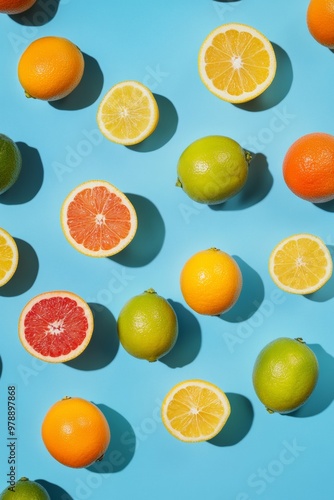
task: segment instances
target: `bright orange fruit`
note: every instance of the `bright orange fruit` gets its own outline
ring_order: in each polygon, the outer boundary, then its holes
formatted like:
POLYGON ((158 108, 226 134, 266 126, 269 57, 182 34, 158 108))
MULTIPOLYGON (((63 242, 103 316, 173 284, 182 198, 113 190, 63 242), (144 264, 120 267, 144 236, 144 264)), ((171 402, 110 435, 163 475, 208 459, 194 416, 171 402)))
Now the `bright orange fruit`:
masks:
POLYGON ((83 55, 78 47, 66 38, 53 36, 47 36, 35 40, 27 47, 21 56, 18 66, 18 74, 19 80, 27 96, 43 100, 52 101, 64 98, 72 92, 80 82, 84 71, 84 60, 83 55))
POLYGON ((334 199, 334 136, 326 133, 310 133, 301 137, 292 144, 286 154, 283 163, 283 176, 287 185, 292 192, 301 198, 314 203, 320 203, 329 201, 334 199))
POLYGON ((32 7, 36 0, 0 0, 0 13, 13 14, 18 14, 27 10, 31 7, 32 7))
POLYGON ((210 248, 210 249, 198 252, 191 257, 185 264, 181 272, 180 280, 181 290, 184 298, 187 303, 192 309, 201 314, 210 315, 219 315, 227 311, 235 304, 239 297, 242 286, 242 275, 239 267, 235 260, 228 254, 216 248, 210 248))
POLYGON ((334 48, 334 32, 333 28, 334 24, 334 0, 311 0, 307 10, 307 25, 310 32, 314 39, 319 43, 329 48, 334 48))
POLYGON ((99 408, 91 402, 79 397, 66 397, 53 405, 47 413, 43 421, 41 430, 43 442, 51 455, 59 462, 69 467, 77 468, 86 467, 103 458, 103 456, 107 449, 110 441, 110 428, 105 416, 99 408))
POLYGON ((86 182, 73 189, 64 201, 61 211, 61 220, 62 228, 66 238, 72 246, 83 254, 95 257, 106 257, 116 254, 126 247, 132 241, 137 229, 137 217, 134 207, 124 193, 108 182, 95 180, 86 182))

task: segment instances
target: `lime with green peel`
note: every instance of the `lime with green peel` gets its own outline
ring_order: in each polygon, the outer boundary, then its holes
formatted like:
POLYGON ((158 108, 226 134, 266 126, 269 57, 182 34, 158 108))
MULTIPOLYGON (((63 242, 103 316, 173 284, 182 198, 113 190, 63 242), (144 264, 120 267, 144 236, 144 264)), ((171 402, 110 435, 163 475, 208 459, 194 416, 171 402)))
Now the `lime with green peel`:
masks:
POLYGON ((0 500, 50 500, 50 496, 44 487, 40 484, 34 481, 31 481, 25 477, 24 476, 13 485, 8 487, 0 494, 0 500))
POLYGON ((17 180, 21 170, 22 159, 20 151, 18 147, 15 142, 4 134, 0 134, 0 195, 7 191, 11 187, 14 185, 17 180))
POLYGON ((243 149, 236 141, 228 137, 216 135, 201 138, 193 142, 184 150, 179 159, 177 167, 177 173, 178 177, 176 185, 182 188, 187 195, 194 201, 205 204, 212 205, 218 204, 226 201, 238 193, 245 185, 248 175, 248 167, 251 160, 251 154, 243 149))
POLYGON ((288 413, 294 411, 303 405, 308 399, 312 393, 317 383, 319 370, 317 358, 313 352, 301 338, 294 339, 282 337, 271 342, 261 350, 255 362, 253 373, 253 383, 256 394, 269 412, 288 413))
POLYGON ((178 323, 176 313, 168 301, 156 293, 152 288, 143 293, 132 298, 126 303, 120 312, 117 323, 117 328, 120 342, 126 351, 134 357, 147 360, 153 362, 165 355, 172 349, 177 339, 178 333, 178 323))

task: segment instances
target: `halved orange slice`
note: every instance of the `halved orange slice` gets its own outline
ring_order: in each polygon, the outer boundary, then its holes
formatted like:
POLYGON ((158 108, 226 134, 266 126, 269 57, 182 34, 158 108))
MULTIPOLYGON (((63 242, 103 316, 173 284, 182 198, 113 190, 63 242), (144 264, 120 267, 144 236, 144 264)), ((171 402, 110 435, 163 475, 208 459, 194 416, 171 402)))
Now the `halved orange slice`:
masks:
POLYGON ((257 30, 247 25, 235 23, 229 23, 221 26, 212 31, 207 37, 200 48, 198 64, 200 77, 205 85, 213 94, 226 101, 233 103, 243 103, 255 98, 265 91, 271 83, 276 73, 276 59, 273 47, 269 40, 257 30))
POLYGON ((94 325, 93 314, 87 303, 77 295, 71 292, 63 291, 53 291, 40 294, 31 299, 22 310, 19 320, 19 338, 24 348, 33 356, 44 361, 54 363, 66 362, 76 357, 84 351, 92 336, 94 325))
POLYGON ((13 237, 4 229, 0 228, 0 287, 6 284, 13 276, 17 268, 18 264, 19 255, 17 246, 15 241, 13 237))
POLYGON ((159 109, 155 98, 151 91, 142 83, 135 81, 123 81, 112 87, 103 98, 98 108, 97 117, 97 122, 100 130, 105 137, 113 142, 125 145, 134 145, 141 142, 153 133, 158 123, 159 117, 159 109))
POLYGON ((269 271, 272 278, 278 287, 287 292, 298 294, 308 294, 317 291, 331 278, 333 265, 332 258, 328 248, 321 239, 313 235, 303 233, 288 237, 281 241, 273 250, 269 259, 269 271))
POLYGON ((66 238, 75 249, 86 255, 96 257, 106 257, 116 254, 126 247, 132 241, 137 229, 137 217, 135 209, 127 196, 109 182, 100 180, 92 180, 79 185, 68 194, 61 208, 61 225, 66 238))
POLYGON ((169 432, 175 437, 182 441, 191 442, 195 442, 206 441, 216 436, 221 430, 225 424, 230 414, 231 409, 229 401, 225 393, 215 385, 209 382, 201 380, 194 379, 181 382, 172 388, 166 396, 162 404, 162 421, 169 432))

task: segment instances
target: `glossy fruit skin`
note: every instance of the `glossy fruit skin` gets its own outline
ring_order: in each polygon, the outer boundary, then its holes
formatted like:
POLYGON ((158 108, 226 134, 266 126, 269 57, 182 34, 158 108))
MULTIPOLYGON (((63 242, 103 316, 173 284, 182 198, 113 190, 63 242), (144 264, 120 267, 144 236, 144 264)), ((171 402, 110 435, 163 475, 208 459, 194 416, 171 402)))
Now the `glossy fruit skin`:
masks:
POLYGON ((83 55, 78 47, 69 40, 62 37, 49 36, 34 40, 25 50, 20 58, 18 66, 18 74, 19 80, 27 96, 42 100, 51 101, 61 99, 69 95, 77 86, 80 82, 84 71, 84 60, 83 55))
POLYGON ((0 500, 50 500, 50 496, 44 487, 40 484, 36 482, 23 477, 15 483, 15 485, 5 489, 0 495, 0 500))
POLYGON ((312 393, 317 383, 319 368, 317 358, 311 349, 304 343, 302 339, 294 339, 283 337, 275 340, 266 345, 261 351, 256 359, 253 370, 253 383, 255 391, 258 397, 270 413, 276 412, 281 413, 289 413, 296 410, 304 404, 312 393))
POLYGON ((306 16, 308 29, 315 40, 322 45, 331 49, 334 49, 334 32, 333 28, 334 24, 334 0, 311 0, 308 7, 306 16))
POLYGON ((4 134, 0 134, 0 195, 4 193, 14 185, 18 178, 21 171, 22 161, 22 157, 19 149, 15 142, 4 134))
POLYGON ((125 350, 130 354, 135 357, 153 362, 165 355, 174 347, 178 336, 178 324, 177 317, 174 310, 167 300, 156 293, 153 289, 149 289, 142 294, 136 296, 131 299, 125 304, 120 312, 117 323, 117 328, 120 341, 125 350))
POLYGON ((326 133, 309 133, 296 140, 289 148, 284 158, 283 165, 283 177, 288 187, 294 194, 303 199, 315 203, 323 203, 334 199, 334 136, 326 133))
POLYGON ((211 248, 206 250, 197 252, 189 258, 181 270, 180 281, 181 291, 186 302, 193 310, 200 314, 209 315, 219 315, 228 311, 237 301, 240 295, 242 287, 242 275, 239 267, 237 263, 230 255, 216 248, 211 248))
POLYGON ((76 397, 66 397, 53 405, 46 414, 43 421, 41 430, 43 442, 51 455, 58 461, 67 467, 78 468, 87 467, 102 458, 108 447, 110 440, 110 432, 109 425, 102 411, 94 404, 82 398, 76 397))
POLYGON ((182 187, 186 194, 192 199, 197 202, 212 205, 222 203, 235 195, 242 189, 246 182, 248 175, 248 164, 251 158, 249 153, 245 152, 237 142, 230 138, 223 136, 208 136, 199 139, 190 144, 183 152, 178 160, 177 171, 178 177, 177 186, 182 187))
POLYGON ((0 0, 0 13, 10 14, 8 15, 18 14, 24 12, 30 8, 35 4, 36 0, 0 0))

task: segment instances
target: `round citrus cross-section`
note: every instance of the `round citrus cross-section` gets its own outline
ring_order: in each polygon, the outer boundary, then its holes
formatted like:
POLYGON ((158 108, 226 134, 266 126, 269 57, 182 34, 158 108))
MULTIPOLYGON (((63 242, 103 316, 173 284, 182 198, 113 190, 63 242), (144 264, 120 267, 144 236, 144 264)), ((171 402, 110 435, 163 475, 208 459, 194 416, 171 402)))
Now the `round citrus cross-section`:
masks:
POLYGON ((87 467, 97 461, 102 459, 110 443, 110 430, 108 422, 102 411, 94 404, 82 398, 76 397, 66 397, 53 405, 46 414, 43 421, 41 430, 43 442, 51 455, 59 462, 68 467, 77 468, 87 467))
POLYGON ((79 185, 68 194, 61 208, 61 226, 67 241, 77 250, 86 255, 94 257, 109 257, 123 250, 134 238, 137 228, 137 215, 134 207, 125 194, 107 181, 93 180, 79 185))
POLYGON ((193 310, 201 314, 210 315, 219 315, 228 311, 237 301, 241 292, 242 286, 242 275, 239 267, 237 263, 230 255, 216 248, 211 248, 196 253, 188 259, 181 272, 180 279, 181 291, 186 302, 193 310))
POLYGON ((47 362, 55 363, 66 362, 80 355, 86 348, 92 336, 94 325, 93 314, 87 303, 77 295, 71 292, 63 291, 52 291, 37 295, 26 304, 21 313, 18 327, 20 340, 24 348, 35 357, 47 362))
POLYGON ((162 404, 162 420, 166 428, 173 436, 182 441, 189 442, 197 442, 206 441, 213 438, 221 431, 230 415, 231 410, 230 403, 226 395, 220 388, 213 384, 203 380, 194 379, 184 381, 177 384, 167 394, 162 404))
POLYGON ((263 93, 273 81, 276 71, 276 57, 272 44, 264 35, 254 28, 245 24, 229 23, 218 27, 209 34, 200 48, 198 62, 200 76, 204 84, 213 94, 226 101, 233 103, 243 103, 251 100, 263 93))

